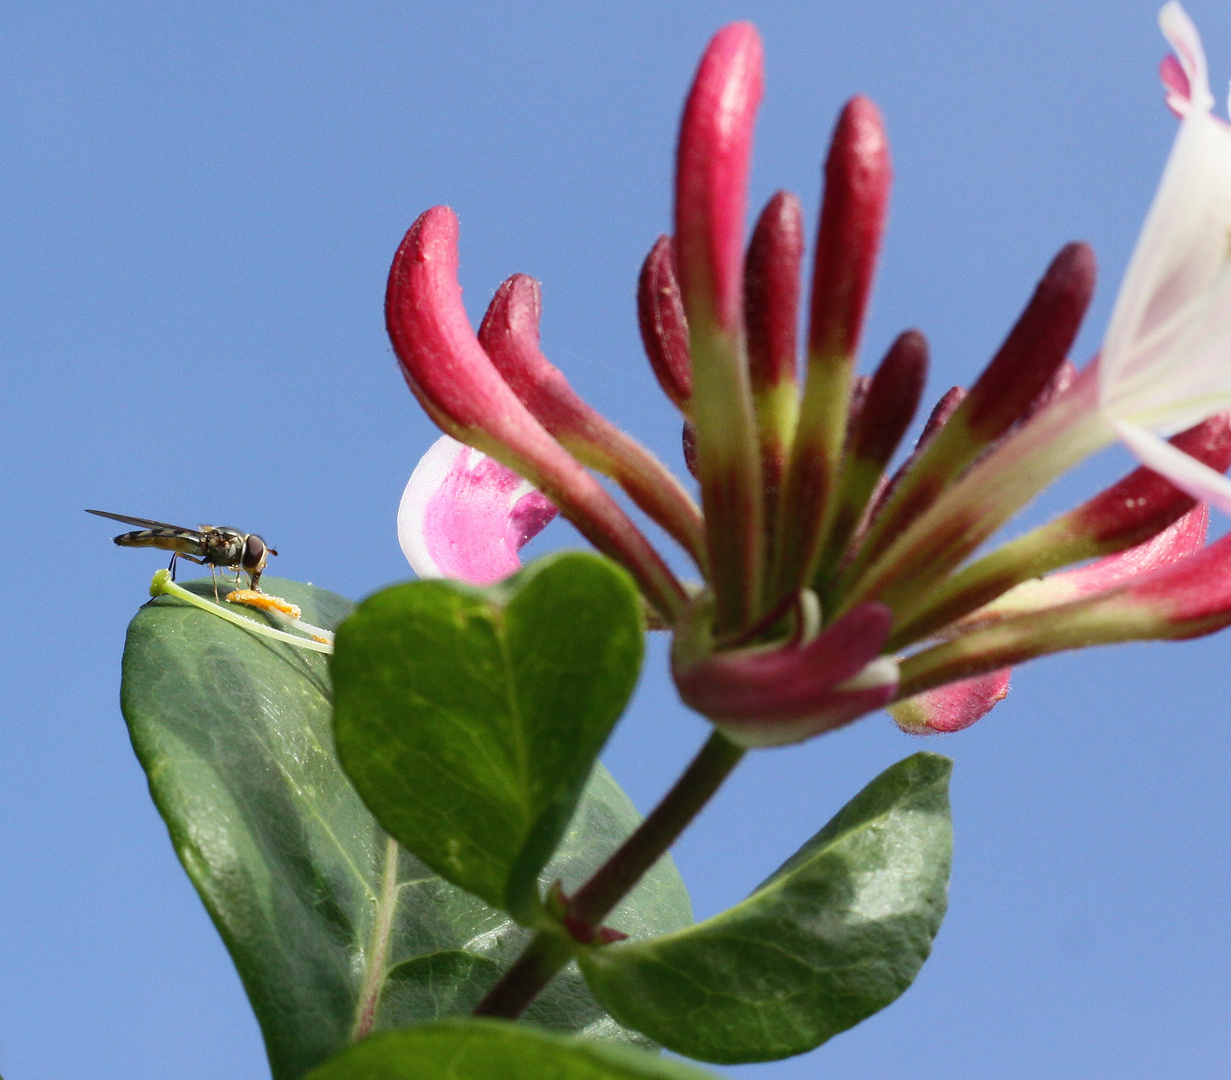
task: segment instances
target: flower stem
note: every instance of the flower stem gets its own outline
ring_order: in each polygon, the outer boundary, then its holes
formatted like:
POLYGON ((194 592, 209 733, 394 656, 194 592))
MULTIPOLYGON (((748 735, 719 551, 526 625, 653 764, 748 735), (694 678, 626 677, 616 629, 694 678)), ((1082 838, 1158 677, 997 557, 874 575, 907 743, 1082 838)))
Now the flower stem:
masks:
MULTIPOLYGON (((710 799, 747 751, 715 731, 661 802, 622 845, 567 903, 566 915, 570 923, 595 928, 667 850, 710 799)), ((516 962, 475 1010, 475 1015, 513 1018, 518 1017, 557 972, 573 957, 573 945, 557 930, 541 930, 516 962)))
POLYGON ((476 1008, 473 1015, 501 1017, 512 1019, 519 1016, 561 968, 565 966, 573 956, 573 944, 557 931, 541 930, 535 936, 522 954, 476 1008))
POLYGON ((664 798, 628 839, 569 901, 568 916, 596 927, 668 849, 714 794, 746 752, 715 730, 697 755, 664 798))

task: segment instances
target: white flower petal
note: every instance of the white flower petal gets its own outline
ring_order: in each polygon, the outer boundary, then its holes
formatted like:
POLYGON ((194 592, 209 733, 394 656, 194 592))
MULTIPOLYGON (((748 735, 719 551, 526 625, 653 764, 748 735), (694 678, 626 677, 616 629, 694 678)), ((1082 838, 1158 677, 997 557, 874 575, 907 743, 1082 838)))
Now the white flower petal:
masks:
POLYGON ((1231 515, 1231 479, 1185 453, 1142 427, 1123 421, 1112 421, 1117 433, 1142 464, 1170 480, 1174 485, 1199 501, 1208 503, 1231 515))
POLYGON ((1194 111, 1183 121, 1115 305, 1102 350, 1100 396, 1103 408, 1114 416, 1126 416, 1192 397, 1193 387, 1231 389, 1231 365, 1218 350, 1200 350, 1207 355, 1192 356, 1192 346, 1231 332, 1231 314, 1226 303, 1231 294, 1231 129, 1204 111, 1194 111))
POLYGON ((418 575, 423 578, 449 577, 479 585, 501 580, 520 568, 519 549, 555 516, 556 510, 542 494, 506 466, 448 436, 442 436, 419 461, 404 491, 398 512, 398 536, 403 552, 418 575))
POLYGON ((1189 86, 1188 101, 1194 104, 1196 108, 1208 110, 1213 107, 1213 98, 1209 89, 1206 59, 1196 28, 1178 0, 1171 0, 1159 11, 1159 25, 1164 35, 1173 48, 1187 78, 1189 86))
POLYGON ((1171 83, 1189 83, 1183 120, 1115 304, 1101 353, 1099 373, 1099 406, 1105 418, 1166 437, 1231 406, 1231 127, 1213 116, 1205 57, 1196 31, 1179 3, 1173 0, 1160 11, 1160 24, 1179 58, 1171 64, 1171 83))

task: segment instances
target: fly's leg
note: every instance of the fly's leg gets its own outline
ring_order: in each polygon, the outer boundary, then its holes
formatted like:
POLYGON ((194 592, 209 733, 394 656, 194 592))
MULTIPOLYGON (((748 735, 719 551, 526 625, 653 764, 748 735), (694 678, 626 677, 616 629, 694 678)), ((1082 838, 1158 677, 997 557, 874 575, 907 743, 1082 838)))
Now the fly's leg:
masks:
POLYGON ((181 558, 199 565, 204 565, 206 560, 194 557, 185 553, 176 551, 172 555, 169 567, 169 571, 171 575, 171 580, 175 582, 175 576, 177 560, 181 558))
MULTIPOLYGON (((177 559, 184 559, 198 565, 205 565, 205 559, 196 557, 177 551, 172 554, 169 570, 171 574, 172 581, 175 581, 175 571, 177 559)), ((215 583, 215 593, 217 599, 217 589, 215 583)), ((211 574, 214 569, 211 566, 211 574)))

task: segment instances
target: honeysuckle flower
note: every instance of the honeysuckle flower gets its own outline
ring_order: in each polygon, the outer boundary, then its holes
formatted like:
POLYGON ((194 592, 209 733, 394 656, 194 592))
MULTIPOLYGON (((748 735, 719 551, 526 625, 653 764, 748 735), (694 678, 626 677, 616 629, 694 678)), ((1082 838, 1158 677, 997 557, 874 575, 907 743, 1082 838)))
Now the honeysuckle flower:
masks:
POLYGON ((1067 359, 1095 286, 1094 253, 1078 242, 1058 252, 999 350, 968 391, 957 386, 941 397, 912 453, 891 473, 891 462, 920 402, 927 371, 927 342, 916 329, 899 335, 871 377, 856 375, 856 358, 888 203, 891 168, 883 123, 874 103, 856 96, 841 110, 830 148, 812 269, 803 379, 795 356, 805 232, 798 198, 775 193, 745 243, 745 203, 755 115, 762 95, 761 45, 751 25, 735 23, 717 33, 702 58, 683 113, 677 159, 674 236, 658 238, 641 269, 636 305, 653 374, 684 419, 685 458, 699 486, 700 508, 661 463, 581 400, 539 349, 540 288, 519 274, 501 285, 477 335, 466 322, 457 281, 457 220, 445 206, 428 210, 412 227, 393 261, 386 306, 391 341, 411 389, 447 434, 412 477, 398 520, 403 547, 420 572, 489 581, 517 569, 519 546, 558 508, 590 541, 628 568, 673 639, 672 670, 681 698, 741 746, 775 745, 810 737, 886 705, 908 731, 954 731, 973 723, 1006 695, 1011 665, 1059 649, 1123 640, 1195 636, 1231 624, 1231 538, 1203 548, 1207 501, 1231 511, 1231 340, 1231 128, 1214 118, 1200 42, 1178 3, 1169 3, 1160 20, 1179 57, 1162 66, 1168 102, 1181 117, 1180 131, 1121 290, 1099 357, 1078 372, 1067 359), (1055 477, 1119 437, 1142 466, 1081 506, 974 559, 975 551, 1055 477), (679 544, 702 580, 688 588, 588 469, 603 474, 679 544))

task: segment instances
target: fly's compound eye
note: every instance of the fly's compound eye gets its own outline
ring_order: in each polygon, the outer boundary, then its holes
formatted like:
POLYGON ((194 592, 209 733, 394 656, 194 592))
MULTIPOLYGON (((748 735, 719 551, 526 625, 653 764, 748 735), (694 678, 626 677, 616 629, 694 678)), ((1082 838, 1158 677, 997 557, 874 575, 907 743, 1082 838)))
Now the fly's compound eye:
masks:
POLYGON ((241 563, 243 569, 249 573, 260 571, 264 567, 269 550, 261 538, 255 535, 248 535, 245 541, 241 563))

